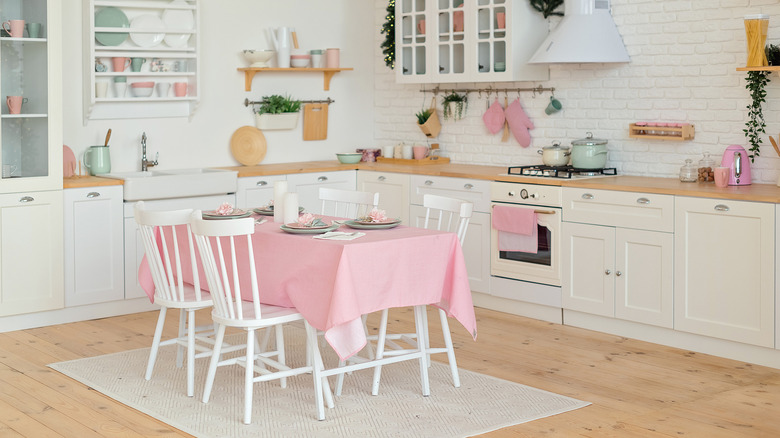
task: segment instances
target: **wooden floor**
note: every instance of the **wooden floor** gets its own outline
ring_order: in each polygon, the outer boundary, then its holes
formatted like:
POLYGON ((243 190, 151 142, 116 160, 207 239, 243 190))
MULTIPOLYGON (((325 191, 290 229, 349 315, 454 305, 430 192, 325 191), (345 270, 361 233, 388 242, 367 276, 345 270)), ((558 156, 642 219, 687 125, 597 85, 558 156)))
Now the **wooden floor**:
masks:
MULTIPOLYGON (((459 367, 513 381, 591 402, 586 408, 489 433, 485 437, 681 437, 780 437, 780 370, 762 367, 604 334, 478 309, 477 313, 479 337, 475 343, 457 322, 452 323, 459 367)), ((0 334, 0 437, 162 437, 189 436, 100 394, 46 367, 49 363, 150 346, 157 313, 152 312, 0 334)), ((411 311, 399 310, 391 316, 396 327, 409 326, 411 311)), ((436 329, 432 328, 432 342, 436 342, 436 329)), ((203 314, 198 317, 205 322, 209 315, 203 314)), ((166 329, 174 329, 171 318, 166 329)))

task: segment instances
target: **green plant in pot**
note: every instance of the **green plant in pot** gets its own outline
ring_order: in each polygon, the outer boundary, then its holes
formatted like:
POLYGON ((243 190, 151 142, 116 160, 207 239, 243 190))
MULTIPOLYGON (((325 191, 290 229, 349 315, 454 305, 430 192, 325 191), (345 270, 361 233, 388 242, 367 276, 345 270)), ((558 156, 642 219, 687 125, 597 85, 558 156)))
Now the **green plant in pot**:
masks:
POLYGON ((295 128, 297 124, 301 102, 288 96, 275 95, 264 96, 262 101, 255 111, 256 125, 258 129, 270 130, 291 129, 295 128))
POLYGON ((442 107, 443 111, 442 114, 445 120, 452 118, 455 120, 459 120, 463 118, 464 113, 467 109, 468 105, 467 94, 460 94, 456 92, 452 92, 444 96, 442 103, 442 107))
POLYGON ((418 126, 422 132, 427 136, 425 137, 433 138, 437 136, 441 130, 441 126, 434 105, 433 107, 421 110, 415 114, 418 126))
POLYGON ((419 125, 423 125, 433 113, 433 110, 429 108, 430 109, 425 109, 420 111, 416 113, 417 120, 419 125))

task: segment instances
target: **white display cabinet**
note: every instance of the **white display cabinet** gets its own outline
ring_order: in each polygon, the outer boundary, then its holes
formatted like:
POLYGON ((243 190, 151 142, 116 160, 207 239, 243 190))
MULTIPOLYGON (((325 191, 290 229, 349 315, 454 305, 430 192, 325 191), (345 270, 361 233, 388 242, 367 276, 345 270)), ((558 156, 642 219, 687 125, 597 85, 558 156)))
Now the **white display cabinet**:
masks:
POLYGON ((84 124, 93 119, 156 118, 163 117, 191 117, 199 103, 199 0, 84 0, 84 40, 83 109, 84 124), (123 71, 114 71, 113 58, 138 58, 144 60, 139 71, 135 71, 129 66, 123 71), (134 93, 133 83, 154 82, 150 96, 139 96, 134 93), (186 92, 180 96, 175 93, 175 83, 186 83, 186 92), (158 84, 169 84, 166 90, 158 90, 158 84), (98 88, 106 88, 105 95, 98 94, 98 88), (127 89, 118 88, 124 79, 127 89))

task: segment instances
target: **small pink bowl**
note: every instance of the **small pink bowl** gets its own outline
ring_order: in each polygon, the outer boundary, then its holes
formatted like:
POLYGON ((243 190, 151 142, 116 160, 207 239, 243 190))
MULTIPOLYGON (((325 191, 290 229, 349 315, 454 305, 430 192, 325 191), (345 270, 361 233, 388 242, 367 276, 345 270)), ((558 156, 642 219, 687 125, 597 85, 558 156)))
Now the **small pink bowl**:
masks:
POLYGON ((291 59, 310 59, 311 57, 311 55, 307 54, 303 54, 301 55, 291 55, 291 59))
POLYGON ((131 87, 140 88, 149 88, 154 87, 154 82, 136 82, 131 84, 131 87))

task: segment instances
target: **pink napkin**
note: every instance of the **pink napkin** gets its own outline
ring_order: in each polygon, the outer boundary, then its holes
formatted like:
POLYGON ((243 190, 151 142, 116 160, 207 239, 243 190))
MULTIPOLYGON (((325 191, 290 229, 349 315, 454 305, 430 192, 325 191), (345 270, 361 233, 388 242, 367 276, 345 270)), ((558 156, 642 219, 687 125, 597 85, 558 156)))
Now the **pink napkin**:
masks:
POLYGON ((496 205, 493 209, 491 216, 492 225, 498 232, 498 245, 500 251, 515 251, 532 253, 536 253, 538 248, 538 236, 537 219, 536 214, 533 209, 496 205))
POLYGON ((531 141, 529 130, 534 128, 534 126, 524 111, 518 99, 516 99, 506 108, 505 113, 506 119, 511 131, 521 146, 528 147, 531 141))
POLYGON ((499 103, 497 98, 496 100, 483 115, 483 121, 485 125, 492 134, 498 133, 503 127, 505 119, 504 111, 503 107, 499 103))

